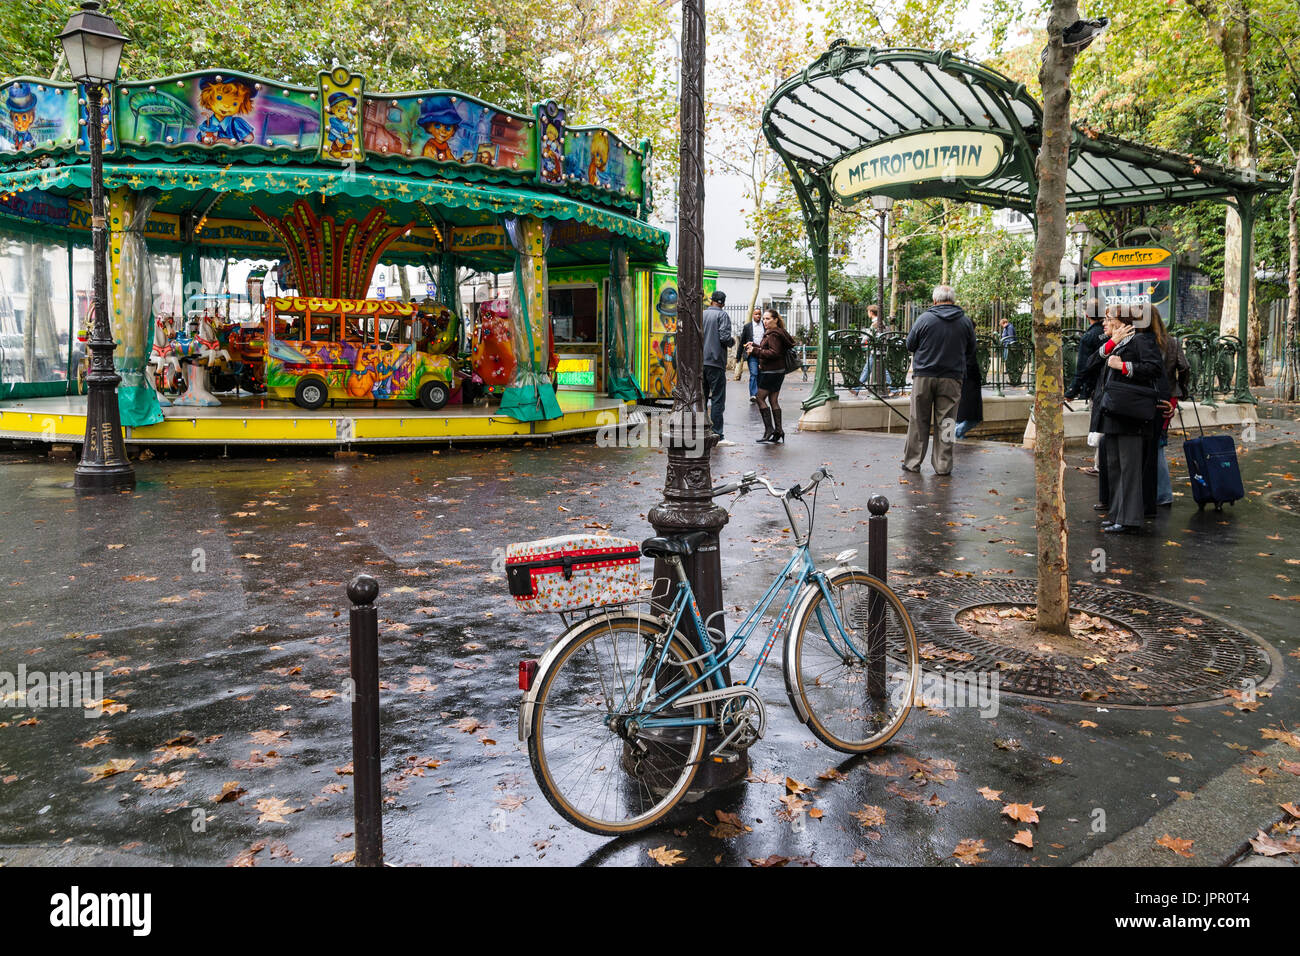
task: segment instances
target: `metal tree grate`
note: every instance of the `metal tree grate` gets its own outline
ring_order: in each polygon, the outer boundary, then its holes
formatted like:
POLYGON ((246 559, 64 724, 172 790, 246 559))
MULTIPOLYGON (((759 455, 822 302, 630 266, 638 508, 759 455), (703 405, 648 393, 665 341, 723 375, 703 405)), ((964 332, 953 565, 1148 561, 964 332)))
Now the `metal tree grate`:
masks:
POLYGON ((1282 489, 1269 493, 1264 499, 1264 503, 1272 507, 1295 515, 1300 516, 1300 491, 1293 489, 1282 489))
POLYGON ((933 646, 922 657, 926 670, 999 672, 1000 690, 1036 697, 1133 706, 1167 706, 1229 699, 1228 692, 1261 687, 1273 668, 1268 647, 1257 638, 1203 612, 1138 593, 1081 584, 1071 585, 1071 609, 1106 618, 1133 631, 1138 650, 1106 656, 1107 662, 1085 670, 1079 657, 1001 644, 967 632, 954 620, 961 611, 985 605, 1034 605, 1036 585, 1033 579, 971 579, 934 577, 898 586, 916 628, 919 643, 933 646), (928 598, 907 597, 908 588, 928 591, 928 598))

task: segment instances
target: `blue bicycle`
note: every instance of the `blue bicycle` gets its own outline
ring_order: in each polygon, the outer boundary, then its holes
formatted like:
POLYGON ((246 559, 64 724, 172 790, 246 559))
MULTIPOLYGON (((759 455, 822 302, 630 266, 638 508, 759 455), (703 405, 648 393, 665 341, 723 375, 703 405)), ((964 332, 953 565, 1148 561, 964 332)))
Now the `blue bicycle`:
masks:
POLYGON ((823 467, 804 485, 782 490, 754 472, 713 489, 713 495, 745 494, 760 486, 782 502, 796 538, 795 551, 729 640, 702 618, 682 562, 708 538, 704 533, 652 538, 642 544, 643 555, 664 559, 676 576, 676 591, 659 614, 638 613, 625 606, 604 609, 569 628, 543 656, 519 710, 519 739, 527 741, 532 768, 547 800, 568 821, 595 834, 616 835, 644 829, 660 821, 686 795, 702 761, 731 762, 765 733, 765 706, 755 687, 778 637, 785 633, 783 662, 786 690, 797 716, 824 744, 847 753, 863 753, 881 746, 897 733, 910 710, 921 670, 914 627, 900 599, 886 584, 849 563, 857 551, 842 552, 833 571, 818 570, 809 551, 818 485, 831 475, 823 467), (722 678, 783 595, 784 600, 746 679, 729 685, 722 678), (792 504, 804 506, 808 529, 801 534, 792 504), (716 730, 713 743, 705 744, 708 730, 716 730))

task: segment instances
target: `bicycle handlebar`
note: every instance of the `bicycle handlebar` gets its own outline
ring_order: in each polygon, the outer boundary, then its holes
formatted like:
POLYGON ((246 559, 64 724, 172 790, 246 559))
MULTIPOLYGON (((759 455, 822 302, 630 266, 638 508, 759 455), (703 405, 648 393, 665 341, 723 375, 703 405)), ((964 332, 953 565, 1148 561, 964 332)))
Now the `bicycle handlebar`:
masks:
POLYGON ((754 485, 760 484, 775 498, 797 498, 811 490, 822 480, 832 477, 828 469, 823 466, 811 475, 806 487, 795 485, 787 490, 775 487, 769 479, 754 472, 747 472, 739 479, 716 486, 711 491, 711 497, 717 497, 738 492, 744 494, 751 490, 754 485))

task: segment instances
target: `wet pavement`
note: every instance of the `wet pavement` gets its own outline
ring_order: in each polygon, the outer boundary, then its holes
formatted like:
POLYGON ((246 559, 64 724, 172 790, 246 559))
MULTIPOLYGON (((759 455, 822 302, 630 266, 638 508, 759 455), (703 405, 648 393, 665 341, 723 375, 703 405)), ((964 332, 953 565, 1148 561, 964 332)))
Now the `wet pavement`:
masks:
MULTIPOLYGON (((1296 613, 1300 587, 1300 517, 1261 501, 1297 485, 1300 429, 1292 422, 1264 421, 1241 455, 1249 498, 1221 515, 1194 510, 1181 463, 1171 454, 1179 496, 1142 537, 1102 536, 1096 529, 1094 479, 1081 471, 1086 448, 1067 455, 1072 579, 1168 599, 1225 619, 1276 647, 1285 671, 1254 711, 1222 705, 1127 709, 1002 695, 995 718, 968 707, 916 709, 889 748, 852 760, 821 745, 793 718, 774 653, 758 686, 768 708, 768 734, 750 750, 751 780, 693 803, 653 830, 611 842, 565 825, 538 790, 516 733, 517 661, 539 655, 562 628, 556 618, 517 613, 493 558, 510 542, 588 530, 642 539, 652 533, 644 516, 662 492, 665 456, 654 448, 600 448, 591 442, 408 451, 342 460, 321 457, 159 458, 139 463, 134 494, 79 501, 70 490, 71 464, 0 452, 0 671, 99 671, 113 712, 90 720, 78 709, 0 709, 0 821, 7 844, 96 847, 171 863, 325 864, 351 848, 350 706, 342 696, 348 669, 346 580, 361 570, 379 579, 385 851, 393 864, 509 863, 655 865, 647 851, 662 846, 681 851, 688 864, 737 864, 774 855, 829 865, 952 864, 961 840, 984 840, 983 863, 1074 864, 1269 745, 1263 728, 1294 728, 1300 713, 1296 613), (808 785, 820 818, 779 819, 787 776, 808 785), (750 831, 724 839, 710 835, 719 811, 737 815, 750 831), (1037 807, 1037 824, 1015 823, 1000 811, 1011 802, 1037 807), (867 806, 884 808, 884 823, 868 827, 851 815, 867 806), (132 761, 118 774, 87 782, 108 761, 132 761), (1008 842, 1022 828, 1033 833, 1033 850, 1008 842), (1106 571, 1092 572, 1097 547, 1105 549, 1106 571), (243 794, 214 801, 232 781, 243 794)), ((754 468, 784 486, 826 463, 842 483, 839 502, 820 496, 813 553, 824 561, 846 547, 865 548, 868 496, 889 497, 891 581, 904 593, 913 577, 1034 574, 1032 453, 1006 444, 963 443, 951 478, 900 472, 902 435, 792 432, 784 448, 752 444, 762 430, 740 383, 732 383, 727 431, 736 446, 714 452, 715 481, 754 468)), ((792 542, 777 502, 754 495, 738 503, 722 536, 725 596, 732 628, 786 558, 792 542)), ((1289 771, 1259 759, 1256 772, 1271 779, 1289 771)))

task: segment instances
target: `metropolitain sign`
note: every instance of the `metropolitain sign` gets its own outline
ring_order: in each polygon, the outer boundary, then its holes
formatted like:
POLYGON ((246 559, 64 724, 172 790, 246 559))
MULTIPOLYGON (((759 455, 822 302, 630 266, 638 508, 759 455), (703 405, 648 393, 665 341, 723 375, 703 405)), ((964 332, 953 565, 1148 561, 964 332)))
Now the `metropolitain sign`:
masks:
POLYGON ((1004 141, 999 134, 976 131, 937 131, 916 134, 868 146, 839 160, 831 170, 831 185, 843 199, 885 187, 911 183, 956 179, 979 180, 993 175, 1001 166, 1004 153, 1004 141))

